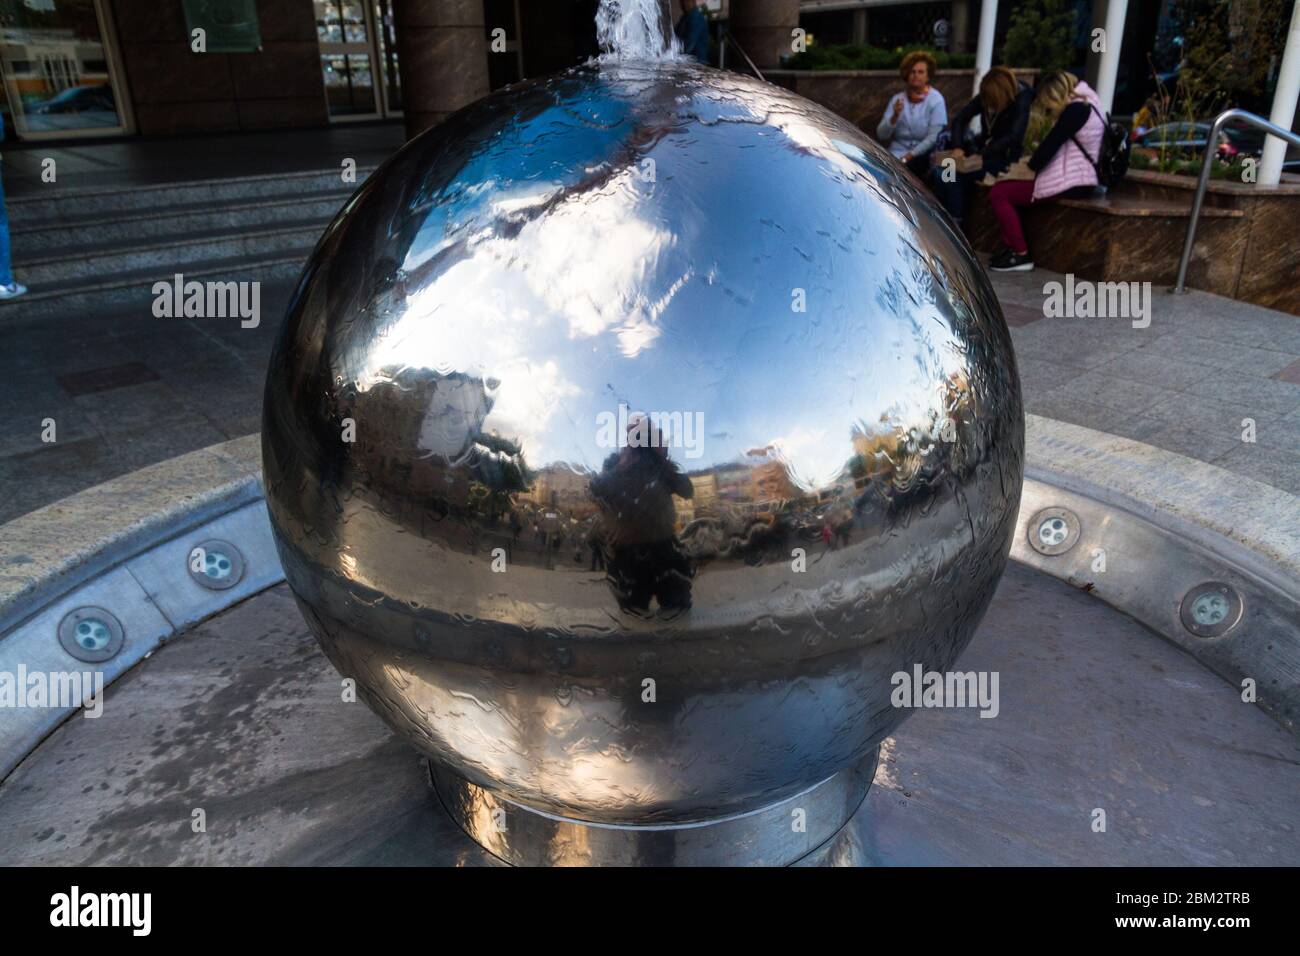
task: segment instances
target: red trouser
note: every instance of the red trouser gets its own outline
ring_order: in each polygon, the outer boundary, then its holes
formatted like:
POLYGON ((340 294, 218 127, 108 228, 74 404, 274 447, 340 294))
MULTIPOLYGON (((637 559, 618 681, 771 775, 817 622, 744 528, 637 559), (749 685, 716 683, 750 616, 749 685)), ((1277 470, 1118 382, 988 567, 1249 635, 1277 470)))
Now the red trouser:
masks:
POLYGON ((1025 254, 1028 250, 1018 212, 1015 207, 1029 205, 1033 197, 1034 182, 1030 180, 1005 180, 995 184, 990 190, 989 199, 999 223, 1002 241, 1015 254, 1025 254))

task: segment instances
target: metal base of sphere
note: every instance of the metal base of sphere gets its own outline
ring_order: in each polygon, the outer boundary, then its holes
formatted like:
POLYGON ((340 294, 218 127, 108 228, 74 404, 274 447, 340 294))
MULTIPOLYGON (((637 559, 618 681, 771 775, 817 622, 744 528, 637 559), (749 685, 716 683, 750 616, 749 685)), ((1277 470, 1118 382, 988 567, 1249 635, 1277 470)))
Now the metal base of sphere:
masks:
POLYGON ((861 850, 851 831, 851 821, 863 805, 877 766, 878 746, 860 764, 839 772, 800 793, 757 810, 684 825, 611 825, 580 821, 529 808, 472 783, 438 762, 428 761, 430 783, 446 811, 468 836, 497 858, 515 866, 715 866, 861 865, 861 850))

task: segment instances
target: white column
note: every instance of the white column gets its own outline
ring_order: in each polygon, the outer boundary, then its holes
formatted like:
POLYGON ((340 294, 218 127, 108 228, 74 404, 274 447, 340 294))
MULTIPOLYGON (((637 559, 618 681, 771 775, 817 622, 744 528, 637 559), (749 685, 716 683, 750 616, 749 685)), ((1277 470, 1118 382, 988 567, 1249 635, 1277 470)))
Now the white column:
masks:
POLYGON ((1108 0, 1104 28, 1105 47, 1099 58, 1097 92, 1104 113, 1108 113, 1112 110, 1128 0, 1108 0))
POLYGON ((992 65, 993 43, 997 17, 998 0, 982 0, 975 62, 974 93, 978 93, 980 81, 992 65))
MULTIPOLYGON (((1275 125, 1287 130, 1292 128, 1300 92, 1300 2, 1294 8, 1269 120, 1275 125)), ((1265 143, 1257 182, 1264 185, 1277 185, 1279 181, 1287 144, 1274 136, 1267 136, 1265 143)))

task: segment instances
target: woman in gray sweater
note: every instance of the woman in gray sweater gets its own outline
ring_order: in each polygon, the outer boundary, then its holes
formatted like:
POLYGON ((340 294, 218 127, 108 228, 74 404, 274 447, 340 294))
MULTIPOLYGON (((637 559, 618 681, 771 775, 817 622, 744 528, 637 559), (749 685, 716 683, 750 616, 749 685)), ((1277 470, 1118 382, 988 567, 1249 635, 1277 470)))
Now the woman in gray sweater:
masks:
POLYGON ((924 176, 928 168, 928 157, 939 134, 947 124, 946 103, 941 93, 930 85, 937 63, 927 51, 914 51, 905 55, 900 64, 900 73, 906 84, 905 90, 892 97, 877 128, 877 138, 917 176, 924 176))

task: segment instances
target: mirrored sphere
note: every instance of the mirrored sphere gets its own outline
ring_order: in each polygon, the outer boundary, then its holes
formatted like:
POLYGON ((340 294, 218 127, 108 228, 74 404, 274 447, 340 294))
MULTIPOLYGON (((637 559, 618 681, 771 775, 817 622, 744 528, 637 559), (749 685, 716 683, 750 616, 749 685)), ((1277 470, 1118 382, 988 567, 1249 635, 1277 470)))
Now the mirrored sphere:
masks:
POLYGON ((494 93, 411 142, 365 182, 322 237, 297 287, 268 372, 263 443, 268 505, 287 579, 325 653, 383 719, 425 754, 514 802, 575 819, 611 823, 682 823, 746 811, 786 798, 862 760, 909 712, 890 701, 895 673, 948 669, 972 635, 1006 564, 1023 478, 1023 410, 1009 334, 987 277, 953 225, 902 167, 848 122, 782 89, 742 76, 681 64, 591 65, 494 93))

